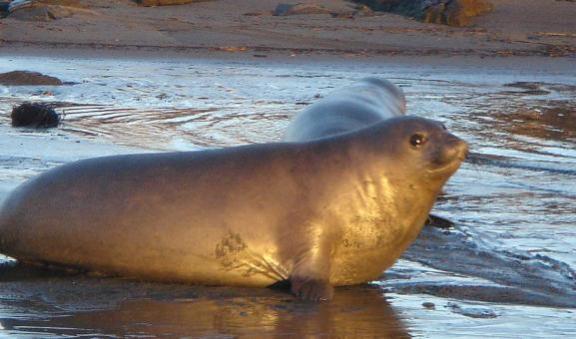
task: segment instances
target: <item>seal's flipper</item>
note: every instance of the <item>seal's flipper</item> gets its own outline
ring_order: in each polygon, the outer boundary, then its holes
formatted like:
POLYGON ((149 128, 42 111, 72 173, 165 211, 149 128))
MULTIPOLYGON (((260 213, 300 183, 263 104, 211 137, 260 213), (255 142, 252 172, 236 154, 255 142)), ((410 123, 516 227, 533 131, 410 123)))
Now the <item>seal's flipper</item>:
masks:
POLYGON ((279 281, 267 287, 268 288, 285 292, 291 292, 300 299, 310 301, 327 301, 333 299, 334 289, 328 282, 316 280, 306 280, 299 278, 295 278, 291 280, 285 280, 279 281))
POLYGON ((315 279, 297 278, 292 278, 291 281, 291 289, 292 293, 302 300, 311 301, 327 301, 333 298, 334 291, 334 287, 329 284, 328 281, 315 279))
POLYGON ((316 231, 314 231, 314 226, 309 234, 315 234, 310 239, 306 239, 301 248, 303 249, 297 257, 289 279, 291 284, 291 292, 299 298, 303 300, 312 301, 323 301, 332 300, 334 289, 329 282, 332 260, 331 250, 334 242, 333 238, 334 234, 330 235, 321 232, 316 231))

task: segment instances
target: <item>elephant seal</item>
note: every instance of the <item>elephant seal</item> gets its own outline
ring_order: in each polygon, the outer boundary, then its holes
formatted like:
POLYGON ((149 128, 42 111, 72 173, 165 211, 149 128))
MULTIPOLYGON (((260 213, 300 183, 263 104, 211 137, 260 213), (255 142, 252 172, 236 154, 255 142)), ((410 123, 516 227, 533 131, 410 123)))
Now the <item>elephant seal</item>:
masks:
POLYGON ((138 279, 211 285, 267 286, 289 279, 294 294, 305 300, 323 300, 332 298, 333 286, 357 284, 375 279, 398 258, 419 233, 441 187, 459 167, 467 152, 467 144, 451 134, 438 122, 416 117, 396 117, 355 132, 303 143, 270 143, 192 152, 125 155, 88 159, 57 167, 23 184, 8 197, 0 213, 0 252, 24 262, 58 265, 138 279))
POLYGON ((328 96, 311 105, 297 115, 290 123, 285 134, 284 141, 290 141, 301 142, 349 132, 363 128, 389 118, 403 116, 406 111, 406 100, 402 90, 387 80, 371 77, 362 80, 352 85, 333 92, 328 96))

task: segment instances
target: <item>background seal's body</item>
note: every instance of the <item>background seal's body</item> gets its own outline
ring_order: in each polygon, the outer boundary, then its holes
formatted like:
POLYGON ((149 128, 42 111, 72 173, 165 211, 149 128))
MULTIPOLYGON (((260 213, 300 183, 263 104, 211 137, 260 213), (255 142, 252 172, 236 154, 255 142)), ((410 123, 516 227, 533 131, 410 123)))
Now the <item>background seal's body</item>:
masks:
POLYGON ((406 100, 403 91, 389 81, 377 78, 366 78, 347 87, 332 92, 328 96, 309 106, 304 110, 296 115, 289 124, 284 137, 284 141, 297 142, 303 142, 350 132, 361 129, 390 118, 402 116, 406 113, 406 100))

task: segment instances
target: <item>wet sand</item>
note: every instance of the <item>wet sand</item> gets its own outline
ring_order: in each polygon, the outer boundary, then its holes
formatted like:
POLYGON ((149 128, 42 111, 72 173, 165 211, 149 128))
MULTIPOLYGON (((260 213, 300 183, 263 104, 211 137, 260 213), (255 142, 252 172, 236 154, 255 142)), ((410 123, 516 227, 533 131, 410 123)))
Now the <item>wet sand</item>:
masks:
POLYGON ((279 140, 291 116, 330 91, 369 75, 390 79, 407 93, 409 113, 436 119, 470 143, 474 152, 484 157, 466 164, 449 183, 434 212, 455 221, 457 227, 451 231, 426 230, 402 260, 373 285, 338 289, 334 303, 319 305, 298 302, 284 291, 154 284, 80 275, 60 275, 16 270, 5 262, 0 277, 0 334, 25 336, 241 336, 312 335, 446 338, 451 337, 548 338, 575 335, 576 266, 575 171, 576 166, 574 118, 576 92, 573 23, 561 22, 570 2, 546 1, 546 12, 533 1, 524 1, 526 12, 517 12, 518 1, 494 1, 498 11, 477 21, 476 27, 458 29, 423 24, 390 14, 351 20, 323 15, 281 17, 244 15, 243 11, 220 11, 240 3, 248 12, 275 5, 272 1, 222 1, 175 7, 141 9, 124 0, 119 10, 110 7, 110 1, 88 1, 100 15, 79 16, 43 23, 1 19, 0 73, 21 68, 56 76, 75 85, 56 87, 0 87, 0 168, 0 200, 19 183, 41 171, 80 158, 145 151, 186 150, 279 140), (66 116, 58 130, 42 131, 10 128, 8 116, 11 106, 27 100, 59 103, 57 110, 66 116), (515 28, 505 18, 537 18, 515 28), (109 40, 110 31, 116 32, 117 41, 109 40), (114 15, 132 18, 119 21, 114 15))

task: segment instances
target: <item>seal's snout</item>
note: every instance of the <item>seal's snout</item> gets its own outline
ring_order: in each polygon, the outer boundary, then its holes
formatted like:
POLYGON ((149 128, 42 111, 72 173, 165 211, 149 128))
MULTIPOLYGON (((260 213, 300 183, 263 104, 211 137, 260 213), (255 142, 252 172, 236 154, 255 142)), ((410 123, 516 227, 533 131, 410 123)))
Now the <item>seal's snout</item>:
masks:
POLYGON ((449 154, 445 154, 450 158, 457 160, 464 161, 466 158, 469 150, 468 143, 463 140, 452 134, 447 132, 446 139, 445 151, 449 154))
POLYGON ((448 139, 449 147, 453 149, 456 157, 461 161, 464 161, 468 156, 469 151, 469 147, 467 142, 449 133, 448 135, 448 139))
POLYGON ((439 146, 433 156, 431 173, 443 174, 444 175, 448 174, 449 175, 458 169, 461 163, 465 160, 468 155, 469 150, 468 143, 452 134, 446 131, 443 131, 439 146))

